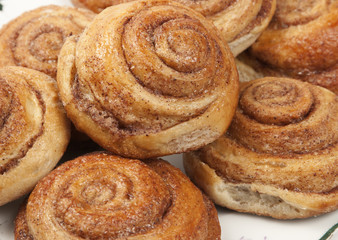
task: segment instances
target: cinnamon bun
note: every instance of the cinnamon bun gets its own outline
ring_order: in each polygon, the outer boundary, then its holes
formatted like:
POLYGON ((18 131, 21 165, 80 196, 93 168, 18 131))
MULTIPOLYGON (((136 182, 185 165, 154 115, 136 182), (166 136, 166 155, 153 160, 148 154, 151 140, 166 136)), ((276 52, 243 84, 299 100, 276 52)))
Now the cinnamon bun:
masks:
POLYGON ((85 9, 77 9, 69 7, 65 7, 49 5, 30 11, 24 13, 4 26, 0 31, 0 67, 7 66, 21 66, 37 70, 45 73, 54 78, 56 77, 56 70, 58 54, 66 38, 72 35, 78 34, 82 32, 84 27, 91 21, 95 14, 85 9))
POLYGON ((201 193, 180 170, 160 159, 146 160, 145 163, 138 160, 122 158, 106 152, 98 152, 79 157, 60 166, 39 182, 29 197, 28 201, 21 209, 16 219, 15 240, 40 239, 145 239, 173 239, 220 240, 221 232, 216 210, 212 202, 201 193))
POLYGON ((0 205, 3 205, 23 195, 32 190, 36 183, 49 172, 53 169, 64 153, 68 144, 70 136, 70 130, 69 123, 62 105, 59 99, 55 80, 47 75, 31 69, 13 66, 0 69, 0 205))
POLYGON ((214 142, 197 151, 184 154, 184 165, 188 176, 212 198, 218 204, 242 212, 248 212, 282 219, 303 218, 321 214, 336 210, 338 206, 337 178, 338 150, 338 97, 332 92, 324 88, 297 80, 285 78, 271 78, 258 79, 245 83, 241 86, 239 105, 234 118, 226 134, 214 142))
POLYGON ((334 0, 327 1, 325 0, 307 1, 303 0, 295 1, 278 1, 276 12, 269 26, 259 38, 252 46, 249 53, 258 61, 258 66, 254 67, 266 75, 281 76, 287 76, 309 82, 329 89, 337 94, 338 92, 338 82, 337 78, 338 68, 338 1, 334 0))
POLYGON ((143 158, 161 156, 193 150, 211 142, 223 134, 230 123, 238 101, 238 76, 232 54, 220 37, 214 26, 201 15, 175 1, 137 1, 118 5, 108 8, 99 14, 79 38, 74 36, 68 39, 62 49, 59 58, 57 80, 61 97, 68 115, 77 128, 85 133, 105 149, 126 157, 143 158))
MULTIPOLYGON (((205 1, 183 0, 174 0, 200 13, 213 22, 220 31, 223 37, 228 43, 234 55, 237 55, 251 45, 268 25, 275 11, 276 4, 276 0, 209 0, 205 1)), ((110 6, 132 1, 133 0, 71 0, 75 6, 88 8, 97 13, 110 6)))

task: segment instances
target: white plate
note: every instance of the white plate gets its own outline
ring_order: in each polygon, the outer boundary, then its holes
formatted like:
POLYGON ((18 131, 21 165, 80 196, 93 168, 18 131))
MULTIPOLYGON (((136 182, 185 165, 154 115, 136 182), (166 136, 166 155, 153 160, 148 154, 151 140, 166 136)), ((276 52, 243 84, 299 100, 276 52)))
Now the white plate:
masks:
MULTIPOLYGON (((338 222, 338 211, 317 217, 301 220, 276 220, 269 218, 239 213, 223 208, 218 208, 219 217, 222 229, 222 240, 319 240, 329 228, 338 222)), ((70 0, 0 0, 0 2, 3 6, 3 11, 0 11, 0 26, 1 26, 24 12, 38 7, 43 5, 54 4, 59 5, 72 6, 70 0)), ((14 239, 13 232, 13 223, 18 207, 22 200, 21 199, 0 207, 0 240, 10 240, 14 239)), ((174 155, 163 158, 168 160, 174 165, 183 170, 181 155, 174 155)), ((338 233, 337 233, 329 239, 333 240, 338 240, 338 233)))

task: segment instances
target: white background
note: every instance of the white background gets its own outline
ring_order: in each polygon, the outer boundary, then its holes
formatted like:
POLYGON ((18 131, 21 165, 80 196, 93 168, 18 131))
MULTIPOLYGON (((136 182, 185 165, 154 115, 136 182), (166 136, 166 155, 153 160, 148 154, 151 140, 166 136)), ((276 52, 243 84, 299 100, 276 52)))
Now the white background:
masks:
MULTIPOLYGON (((239 213, 222 208, 218 208, 219 217, 222 229, 222 240, 317 240, 332 226, 338 222, 338 211, 314 218, 298 220, 278 220, 246 214, 239 213)), ((54 4, 71 6, 70 0, 0 0, 3 5, 3 10, 0 14, 0 27, 15 17, 26 11, 43 5, 54 4)), ((19 205, 22 200, 21 199, 0 207, 0 240, 9 240, 14 239, 13 232, 13 222, 19 205)), ((173 155, 175 156, 163 157, 174 165, 183 170, 181 155, 173 155)), ((336 234, 331 239, 338 240, 338 234, 336 230, 336 234)))

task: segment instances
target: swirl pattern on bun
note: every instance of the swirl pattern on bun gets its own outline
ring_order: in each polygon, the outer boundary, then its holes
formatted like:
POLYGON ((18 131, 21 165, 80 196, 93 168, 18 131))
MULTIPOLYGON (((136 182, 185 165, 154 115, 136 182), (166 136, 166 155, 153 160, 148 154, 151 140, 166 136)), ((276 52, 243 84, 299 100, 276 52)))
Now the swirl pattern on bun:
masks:
POLYGON ((243 84, 241 88, 239 105, 234 118, 226 134, 214 142, 195 152, 185 154, 185 167, 188 175, 218 204, 243 212, 247 212, 279 218, 302 218, 333 211, 338 207, 337 203, 338 195, 337 190, 338 132, 338 114, 337 95, 323 88, 293 79, 281 78, 262 78, 243 84))
POLYGON ((215 240, 220 239, 220 226, 218 221, 217 212, 212 202, 201 193, 180 170, 160 159, 147 160, 145 163, 138 160, 121 158, 105 152, 95 152, 65 163, 52 172, 37 185, 29 197, 27 204, 23 205, 17 217, 15 235, 17 240, 30 239, 157 239, 184 239, 215 240))
MULTIPOLYGON (((231 49, 234 55, 237 55, 251 45, 268 25, 275 11, 276 4, 276 0, 207 0, 203 1, 183 0, 174 0, 200 13, 213 22, 220 31, 224 40, 228 42, 231 49)), ((125 2, 129 2, 132 0, 71 0, 75 6, 87 8, 97 13, 98 13, 110 6, 120 4, 125 2)))
POLYGON ((15 19, 6 24, 0 31, 0 66, 21 66, 37 70, 45 73, 54 78, 56 77, 57 60, 59 52, 66 38, 72 35, 81 33, 86 25, 92 20, 95 14, 85 9, 79 9, 49 5, 32 10, 24 13, 15 19))
POLYGON ((338 83, 337 79, 338 71, 338 39, 337 35, 338 29, 338 2, 322 0, 312 1, 299 0, 297 1, 278 1, 276 12, 269 26, 259 38, 252 46, 250 50, 251 55, 258 60, 259 64, 258 69, 266 73, 266 75, 283 76, 291 77, 312 83, 329 89, 337 94, 338 90, 338 83))
POLYGON ((120 155, 136 158, 146 158, 182 152, 194 149, 211 142, 224 133, 229 124, 236 108, 238 96, 238 76, 232 54, 220 37, 214 26, 201 15, 173 1, 137 1, 111 7, 100 13, 79 38, 73 37, 67 41, 61 51, 58 68, 58 82, 61 97, 68 115, 78 129, 84 132, 96 142, 106 149, 120 155))
POLYGON ((68 144, 70 135, 69 123, 57 92, 57 87, 55 81, 47 75, 34 70, 16 66, 14 67, 6 67, 0 69, 0 161, 0 205, 3 205, 25 194, 31 190, 40 179, 53 169, 64 153, 68 144))

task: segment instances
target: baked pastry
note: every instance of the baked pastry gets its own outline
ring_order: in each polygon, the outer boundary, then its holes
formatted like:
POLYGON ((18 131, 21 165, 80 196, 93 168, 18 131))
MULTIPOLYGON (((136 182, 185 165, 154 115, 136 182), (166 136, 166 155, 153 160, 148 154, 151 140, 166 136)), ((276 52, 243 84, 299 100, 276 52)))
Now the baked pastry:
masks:
POLYGON ((0 67, 7 66, 21 66, 31 68, 45 73, 54 78, 56 77, 57 58, 60 50, 66 38, 72 35, 81 33, 86 25, 91 21, 95 14, 90 11, 83 9, 77 9, 69 7, 65 7, 50 5, 26 12, 2 27, 0 31, 0 67))
MULTIPOLYGON (((251 45, 268 25, 274 13, 276 5, 276 0, 216 0, 218 1, 210 0, 203 1, 185 0, 175 0, 178 2, 199 12, 212 21, 221 32, 224 39, 228 42, 231 49, 235 56, 237 55, 251 45)), ((71 0, 75 6, 88 8, 97 13, 110 6, 130 1, 132 0, 71 0)))
POLYGON ((240 102, 228 132, 216 141, 197 151, 184 154, 184 166, 188 175, 215 203, 237 211, 253 213, 282 219, 303 218, 321 214, 336 210, 338 206, 337 177, 338 151, 338 97, 329 90, 297 80, 284 78, 262 78, 242 84, 240 94, 240 102))
POLYGON ((239 82, 242 83, 242 82, 246 82, 264 77, 264 75, 262 72, 256 71, 256 70, 252 65, 248 64, 244 61, 241 61, 241 57, 245 54, 241 54, 240 57, 239 57, 235 59, 237 71, 238 71, 239 78, 239 82))
POLYGON ((220 240, 221 231, 216 210, 212 202, 201 193, 180 170, 160 159, 146 160, 145 163, 138 160, 128 159, 112 155, 106 152, 98 152, 79 157, 60 166, 39 182, 29 197, 27 204, 22 207, 17 217, 15 225, 15 240, 40 239, 147 239, 191 239, 220 240))
POLYGON ((68 115, 76 127, 104 148, 119 155, 136 158, 147 158, 178 153, 198 148, 213 141, 224 133, 230 123, 238 101, 238 76, 232 54, 220 37, 214 26, 201 15, 173 1, 137 1, 118 5, 108 8, 99 14, 78 39, 74 36, 68 39, 62 49, 59 56, 57 80, 61 97, 68 115))
POLYGON ((265 75, 286 76, 309 82, 329 89, 337 94, 338 90, 338 13, 338 1, 333 0, 329 1, 324 1, 320 0, 314 1, 305 1, 301 0, 293 1, 290 0, 286 1, 278 1, 275 15, 269 26, 259 38, 252 46, 249 53, 261 63, 261 66, 254 66, 257 70, 265 72, 265 75))
POLYGON ((0 206, 13 200, 23 195, 32 190, 36 183, 40 179, 53 169, 62 156, 66 149, 69 140, 70 134, 69 122, 57 93, 57 87, 54 79, 44 74, 34 70, 16 66, 14 67, 5 67, 0 70, 0 182, 0 206))

